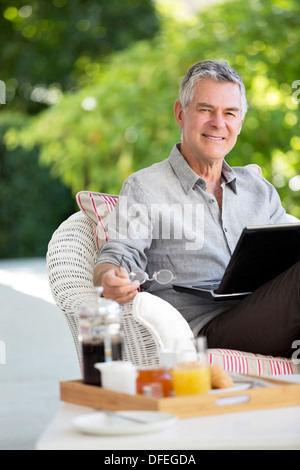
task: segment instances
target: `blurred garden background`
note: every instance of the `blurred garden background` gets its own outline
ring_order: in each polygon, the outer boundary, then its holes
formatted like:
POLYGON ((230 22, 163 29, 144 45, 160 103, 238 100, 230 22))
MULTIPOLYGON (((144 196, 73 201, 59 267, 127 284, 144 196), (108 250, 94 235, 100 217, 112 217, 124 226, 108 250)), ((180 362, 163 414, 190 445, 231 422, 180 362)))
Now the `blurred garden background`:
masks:
POLYGON ((167 157, 175 142, 181 138, 173 117, 173 104, 177 97, 180 82, 188 67, 202 59, 225 59, 242 75, 246 86, 249 108, 238 143, 227 159, 230 165, 259 164, 265 177, 275 185, 288 212, 300 218, 300 116, 299 112, 300 90, 300 0, 226 0, 222 1, 136 0, 0 0, 0 79, 5 85, 5 102, 0 105, 0 258, 40 257, 46 255, 47 245, 53 232, 61 222, 76 210, 75 195, 80 189, 118 194, 124 180, 130 173, 167 157))

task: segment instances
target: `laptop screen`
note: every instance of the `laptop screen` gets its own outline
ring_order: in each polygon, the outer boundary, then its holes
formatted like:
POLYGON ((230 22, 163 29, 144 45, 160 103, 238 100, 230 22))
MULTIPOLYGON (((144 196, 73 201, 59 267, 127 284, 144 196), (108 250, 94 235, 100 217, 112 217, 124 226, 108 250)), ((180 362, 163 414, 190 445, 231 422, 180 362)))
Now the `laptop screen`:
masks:
POLYGON ((273 279, 300 260, 300 224, 286 224, 282 225, 254 226, 246 227, 243 231, 232 256, 219 287, 217 293, 227 293, 247 291, 253 291, 267 282, 273 279))

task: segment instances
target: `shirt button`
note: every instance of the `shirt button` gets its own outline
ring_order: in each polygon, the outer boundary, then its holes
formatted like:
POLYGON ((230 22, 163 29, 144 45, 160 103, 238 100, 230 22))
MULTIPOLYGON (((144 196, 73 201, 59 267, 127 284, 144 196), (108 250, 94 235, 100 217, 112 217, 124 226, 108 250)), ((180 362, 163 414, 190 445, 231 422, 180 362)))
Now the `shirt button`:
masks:
POLYGON ((214 199, 210 199, 210 203, 214 203, 216 201, 214 199))
POLYGON ((227 232, 227 228, 224 228, 224 232, 227 232))

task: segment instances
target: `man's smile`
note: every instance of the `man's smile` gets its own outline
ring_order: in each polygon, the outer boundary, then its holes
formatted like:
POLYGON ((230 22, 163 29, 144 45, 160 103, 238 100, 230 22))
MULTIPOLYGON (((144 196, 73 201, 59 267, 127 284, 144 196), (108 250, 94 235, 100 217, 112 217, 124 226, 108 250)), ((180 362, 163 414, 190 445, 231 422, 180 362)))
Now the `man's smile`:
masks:
POLYGON ((219 136, 215 136, 207 134, 205 134, 203 133, 202 135, 207 138, 215 141, 221 141, 225 140, 225 137, 219 136))

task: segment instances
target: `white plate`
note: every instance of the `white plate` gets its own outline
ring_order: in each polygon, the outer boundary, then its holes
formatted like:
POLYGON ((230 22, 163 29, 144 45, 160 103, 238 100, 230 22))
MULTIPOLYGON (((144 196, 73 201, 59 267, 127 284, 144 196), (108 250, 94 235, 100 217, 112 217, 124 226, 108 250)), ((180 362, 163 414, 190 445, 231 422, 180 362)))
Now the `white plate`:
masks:
POLYGON ((251 387, 251 383, 247 383, 241 382, 240 383, 236 382, 233 387, 227 388, 218 389, 214 389, 210 390, 210 393, 214 394, 221 393, 231 393, 245 390, 251 387))
POLYGON ((77 430, 86 434, 99 435, 114 435, 135 434, 151 432, 162 430, 178 421, 178 417, 172 414, 152 411, 117 411, 118 415, 108 415, 104 412, 99 411, 97 412, 79 416, 72 420, 72 424, 77 430), (138 419, 145 420, 146 424, 123 419, 122 415, 138 419))

